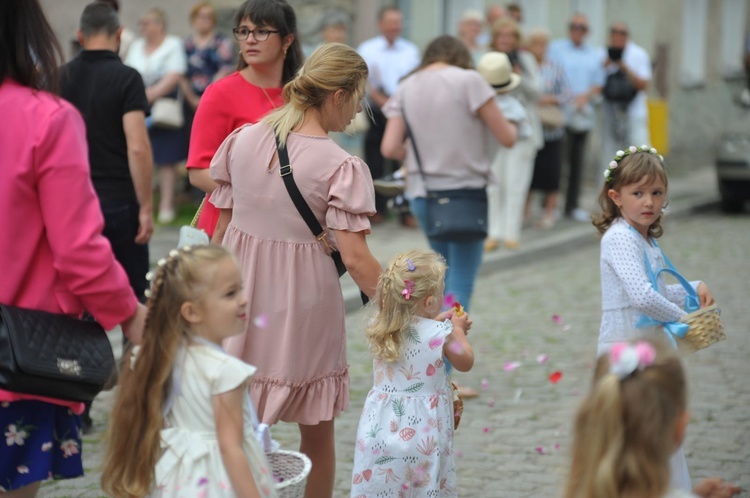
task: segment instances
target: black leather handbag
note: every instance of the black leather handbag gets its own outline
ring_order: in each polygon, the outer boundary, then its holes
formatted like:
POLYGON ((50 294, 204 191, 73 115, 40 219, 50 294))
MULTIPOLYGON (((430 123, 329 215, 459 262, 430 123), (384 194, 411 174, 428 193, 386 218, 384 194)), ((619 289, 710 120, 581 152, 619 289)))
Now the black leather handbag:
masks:
POLYGON ((402 104, 402 115, 415 155, 416 162, 426 190, 426 224, 423 228, 427 237, 433 240, 451 242, 464 242, 482 240, 486 238, 488 233, 488 203, 486 187, 475 189, 462 189, 435 191, 427 189, 427 180, 423 170, 419 153, 410 125, 406 119, 404 106, 402 104))
POLYGON ((0 304, 0 388, 9 391, 74 401, 87 402, 93 400, 99 392, 116 381, 115 361, 110 343, 103 328, 97 322, 79 320, 68 316, 43 311, 24 309, 0 304))
POLYGON ((625 104, 629 104, 636 96, 638 91, 626 73, 619 68, 617 71, 607 76, 605 83, 602 89, 602 94, 605 99, 612 102, 617 102, 625 104))

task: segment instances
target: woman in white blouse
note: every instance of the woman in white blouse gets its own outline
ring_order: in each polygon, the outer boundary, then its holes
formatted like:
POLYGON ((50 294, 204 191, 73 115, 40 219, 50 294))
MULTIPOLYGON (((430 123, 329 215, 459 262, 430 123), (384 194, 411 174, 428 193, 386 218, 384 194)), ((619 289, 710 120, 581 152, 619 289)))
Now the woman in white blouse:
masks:
MULTIPOLYGON (((153 106, 159 98, 177 98, 179 84, 187 68, 187 61, 182 41, 179 37, 166 34, 166 20, 164 11, 158 8, 153 8, 148 10, 140 20, 139 24, 142 37, 134 41, 129 50, 125 63, 139 71, 146 87, 146 94, 149 104, 153 106)), ((186 158, 187 145, 183 130, 150 126, 149 131, 154 157, 154 162, 159 168, 160 198, 158 221, 167 224, 175 218, 174 197, 177 174, 176 169, 177 164, 186 158)))

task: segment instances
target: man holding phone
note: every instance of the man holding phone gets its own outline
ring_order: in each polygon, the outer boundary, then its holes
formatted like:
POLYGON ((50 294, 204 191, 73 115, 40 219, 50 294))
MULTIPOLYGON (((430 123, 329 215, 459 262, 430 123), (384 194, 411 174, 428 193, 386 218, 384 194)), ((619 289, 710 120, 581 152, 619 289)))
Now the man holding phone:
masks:
POLYGON ((650 145, 649 121, 646 92, 645 91, 652 76, 651 62, 648 53, 629 38, 628 26, 623 22, 615 22, 610 29, 610 42, 606 52, 602 53, 601 58, 607 76, 603 90, 603 118, 602 155, 599 165, 602 174, 614 157, 616 151, 630 145, 650 145), (620 88, 610 93, 622 93, 623 86, 631 85, 632 95, 626 99, 612 95, 608 96, 608 86, 614 86, 616 82, 620 88))

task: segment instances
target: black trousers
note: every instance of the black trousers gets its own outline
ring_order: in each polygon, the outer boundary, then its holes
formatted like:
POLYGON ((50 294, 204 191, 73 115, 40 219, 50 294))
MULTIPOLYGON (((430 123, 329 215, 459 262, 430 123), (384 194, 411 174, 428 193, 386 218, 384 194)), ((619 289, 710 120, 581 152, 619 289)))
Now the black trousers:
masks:
MULTIPOLYGON (((370 170, 373 179, 381 178, 387 174, 386 168, 390 166, 390 161, 384 158, 380 151, 381 144, 384 134, 387 119, 382 112, 379 107, 371 103, 371 107, 373 116, 373 120, 366 134, 364 144, 364 152, 365 160, 370 170)), ((375 192, 375 206, 378 214, 385 215, 387 211, 387 198, 375 192)))
POLYGON ((579 132, 567 129, 566 137, 567 167, 567 182, 564 212, 565 216, 570 216, 574 210, 578 207, 578 200, 580 192, 584 166, 584 153, 588 131, 579 132))
POLYGON ((105 219, 103 234, 110 242, 115 257, 124 269, 138 300, 144 303, 145 299, 145 291, 148 287, 148 282, 145 275, 149 270, 149 252, 148 245, 135 244, 135 239, 139 225, 138 217, 139 211, 139 206, 137 202, 127 201, 101 201, 100 205, 105 219))

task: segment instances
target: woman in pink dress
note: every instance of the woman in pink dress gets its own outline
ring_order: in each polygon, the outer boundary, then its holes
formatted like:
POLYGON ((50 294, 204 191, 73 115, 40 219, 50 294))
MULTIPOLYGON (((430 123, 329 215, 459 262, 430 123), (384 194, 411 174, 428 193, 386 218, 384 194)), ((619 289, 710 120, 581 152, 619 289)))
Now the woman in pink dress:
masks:
POLYGON ((224 343, 228 352, 258 367, 249 389, 263 422, 271 424, 282 421, 299 423, 301 438, 300 450, 311 458, 313 466, 307 482, 306 498, 332 497, 335 470, 334 419, 348 405, 349 380, 345 338, 344 305, 337 271, 324 241, 317 240, 295 207, 281 177, 274 135, 287 147, 294 181, 326 233, 327 243, 338 248, 352 278, 367 296, 373 296, 381 266, 370 253, 365 237, 371 227, 368 218, 375 212, 373 183, 366 163, 340 148, 327 134, 332 131, 343 131, 359 110, 367 78, 367 65, 354 49, 336 43, 322 46, 312 54, 297 76, 283 88, 285 105, 255 125, 246 125, 230 134, 219 149, 210 167, 211 178, 219 184, 209 200, 221 211, 214 239, 234 251, 243 269, 249 300, 250 319, 247 332, 224 343))
MULTIPOLYGON (((59 46, 37 0, 2 0, 0 4, 0 110, 5 121, 0 130, 0 304, 79 317, 86 309, 106 330, 121 324, 126 336, 133 342, 139 343, 146 308, 138 303, 125 272, 115 259, 108 241, 101 234, 105 222, 90 177, 84 120, 71 104, 47 92, 58 87, 57 69, 62 58, 59 46)), ((0 448, 0 493, 11 498, 36 496, 41 482, 49 478, 66 479, 83 475, 81 456, 81 403, 8 391, 0 387, 0 431, 4 436, 0 448)))

